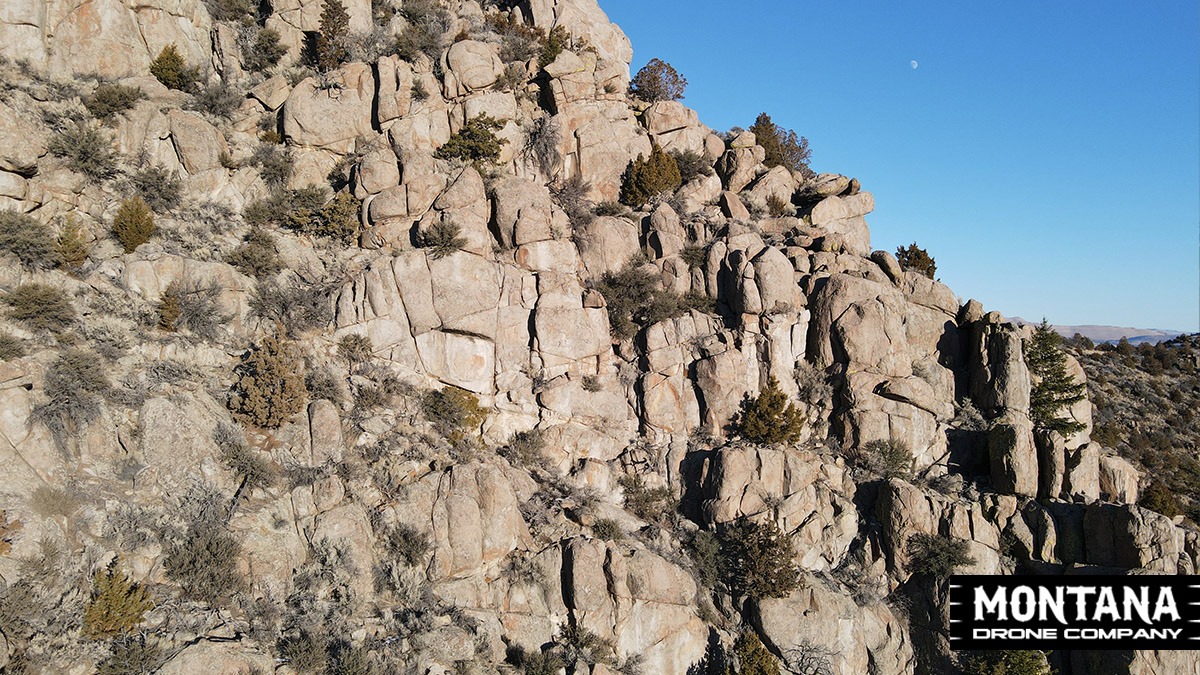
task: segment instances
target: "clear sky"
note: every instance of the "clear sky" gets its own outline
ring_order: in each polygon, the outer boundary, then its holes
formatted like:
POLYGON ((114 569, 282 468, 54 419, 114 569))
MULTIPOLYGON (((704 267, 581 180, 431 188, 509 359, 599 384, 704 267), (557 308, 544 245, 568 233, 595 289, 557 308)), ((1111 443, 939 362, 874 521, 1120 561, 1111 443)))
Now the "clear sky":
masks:
POLYGON ((892 250, 915 240, 936 258, 939 278, 963 298, 978 298, 988 310, 1065 325, 1094 324, 1200 331, 1200 11, 1195 0, 1079 0, 980 2, 869 0, 852 4, 785 0, 600 0, 601 7, 624 29, 635 45, 634 72, 654 56, 669 62, 690 81, 684 102, 715 130, 749 126, 760 111, 810 140, 813 169, 857 176, 876 199, 876 211, 868 217, 874 247, 892 250))

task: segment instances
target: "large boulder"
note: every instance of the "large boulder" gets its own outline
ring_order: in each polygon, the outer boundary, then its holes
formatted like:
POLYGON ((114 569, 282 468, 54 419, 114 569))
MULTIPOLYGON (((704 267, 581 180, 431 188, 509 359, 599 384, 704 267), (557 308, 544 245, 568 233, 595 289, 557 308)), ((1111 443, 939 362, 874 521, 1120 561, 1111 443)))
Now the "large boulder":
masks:
POLYGON ((37 172, 38 159, 47 153, 47 148, 44 134, 37 125, 4 102, 0 100, 0 138, 5 139, 0 145, 0 170, 28 177, 37 172))
POLYGON ((561 26, 571 35, 586 36, 589 44, 596 52, 599 62, 605 66, 596 73, 597 84, 604 90, 623 92, 629 85, 629 66, 633 56, 632 44, 622 30, 615 24, 611 22, 596 0, 522 0, 517 4, 525 14, 532 19, 533 24, 548 33, 554 28, 561 26))
MULTIPOLYGON (((992 486, 1000 493, 1036 497, 1038 493, 1039 462, 1037 449, 1034 442, 1032 424, 1025 418, 1017 416, 1008 416, 997 423, 988 431, 987 442, 992 486)), ((1061 478, 1057 482, 1061 486, 1061 478)))
POLYGON ((813 578, 804 587, 792 592, 788 597, 764 599, 753 604, 753 622, 762 629, 764 639, 774 650, 787 656, 789 661, 820 669, 810 672, 828 672, 838 675, 855 675, 869 672, 892 673, 910 672, 916 664, 907 632, 894 628, 904 622, 883 602, 860 607, 851 595, 839 586, 821 579, 813 578), (822 665, 824 661, 830 669, 826 671, 822 665))
POLYGON ((322 86, 317 78, 311 77, 300 82, 290 93, 283 109, 283 125, 285 138, 296 145, 316 147, 343 154, 351 153, 358 138, 374 136, 372 116, 375 93, 375 80, 370 64, 350 63, 328 75, 333 86, 322 86))
POLYGON ((1024 360, 1020 331, 1012 323, 1005 323, 999 313, 992 312, 970 325, 967 353, 968 375, 971 397, 975 404, 986 415, 997 416, 1009 411, 1028 415, 1031 382, 1029 372, 1024 360))
POLYGON ((1137 504, 1140 473, 1136 467, 1129 461, 1119 456, 1105 452, 1100 455, 1098 462, 1100 497, 1106 501, 1122 504, 1137 504))
POLYGON ((626 551, 598 540, 575 538, 563 543, 563 597, 577 625, 613 642, 620 657, 641 656, 641 666, 646 672, 681 673, 703 656, 708 630, 690 607, 696 592, 696 585, 690 574, 658 555, 640 547, 626 551))
POLYGON ((505 66, 499 59, 495 46, 487 43, 470 40, 463 40, 454 43, 445 54, 443 62, 445 89, 448 98, 453 98, 484 90, 492 86, 503 72, 505 66))
POLYGON ((792 538, 800 567, 814 571, 829 571, 839 564, 858 532, 858 515, 848 495, 853 495, 853 485, 840 464, 831 462, 809 451, 799 452, 751 446, 730 445, 716 450, 704 477, 702 488, 702 510, 707 521, 714 526, 747 517, 772 519, 792 538))

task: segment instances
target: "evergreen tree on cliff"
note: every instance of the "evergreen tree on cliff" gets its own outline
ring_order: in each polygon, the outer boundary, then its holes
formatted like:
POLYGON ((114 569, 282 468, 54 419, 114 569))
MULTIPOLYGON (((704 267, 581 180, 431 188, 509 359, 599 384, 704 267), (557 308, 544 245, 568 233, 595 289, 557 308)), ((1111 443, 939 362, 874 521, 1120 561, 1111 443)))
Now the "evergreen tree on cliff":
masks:
POLYGON ((340 0, 326 0, 321 16, 319 30, 315 39, 315 65, 320 72, 327 72, 335 69, 347 60, 348 54, 345 44, 349 21, 349 16, 345 7, 340 0))
POLYGON ((1085 385, 1076 381, 1067 370, 1067 356, 1061 347, 1061 338, 1044 319, 1036 329, 1033 336, 1025 345, 1025 359, 1034 380, 1031 392, 1030 415, 1035 427, 1055 432, 1068 436, 1084 429, 1084 425, 1068 417, 1061 416, 1063 409, 1085 399, 1085 385))

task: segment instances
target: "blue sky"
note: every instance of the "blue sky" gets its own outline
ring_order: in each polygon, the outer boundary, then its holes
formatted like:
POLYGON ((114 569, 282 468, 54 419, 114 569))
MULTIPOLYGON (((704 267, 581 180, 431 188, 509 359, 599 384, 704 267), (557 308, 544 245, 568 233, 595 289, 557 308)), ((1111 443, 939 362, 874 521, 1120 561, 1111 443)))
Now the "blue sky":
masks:
POLYGON ((977 297, 988 310, 1061 324, 1102 324, 1195 331, 1200 329, 1200 5, 1194 1, 916 2, 871 0, 850 5, 826 2, 674 0, 600 0, 602 7, 634 41, 634 71, 655 56, 669 62, 690 81, 684 102, 715 130, 750 125, 760 111, 810 139, 813 169, 854 175, 876 196, 876 211, 868 217, 874 247, 892 250, 915 240, 936 258, 939 278, 963 298, 977 297))

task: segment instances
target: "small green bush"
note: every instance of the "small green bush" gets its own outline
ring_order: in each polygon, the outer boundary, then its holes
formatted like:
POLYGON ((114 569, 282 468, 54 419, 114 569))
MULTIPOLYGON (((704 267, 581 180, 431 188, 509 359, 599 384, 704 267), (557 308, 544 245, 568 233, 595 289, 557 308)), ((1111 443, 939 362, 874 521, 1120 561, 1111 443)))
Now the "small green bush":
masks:
POLYGON ((456 443, 466 438, 467 434, 477 429, 486 418, 487 410, 481 407, 477 397, 468 391, 452 386, 448 386, 440 390, 431 390, 422 397, 421 405, 425 416, 446 439, 456 443))
POLYGON ((180 204, 183 194, 183 183, 178 177, 162 166, 152 165, 139 170, 129 176, 130 184, 137 195, 147 203, 155 212, 166 212, 175 208, 180 204))
POLYGON ((0 211, 0 251, 12 254, 28 269, 47 269, 57 266, 60 261, 55 245, 55 241, 48 227, 30 216, 13 210, 0 211))
POLYGON ((668 63, 654 57, 632 78, 630 85, 630 94, 646 102, 671 101, 682 99, 687 85, 687 80, 681 75, 668 63))
POLYGON ((793 443, 799 440, 804 426, 804 415, 780 388, 777 380, 772 375, 757 396, 747 401, 739 423, 738 431, 741 436, 753 442, 761 444, 793 443))
POLYGON ((951 538, 923 533, 916 533, 909 538, 906 545, 906 551, 909 557, 908 570, 911 574, 924 575, 936 579, 943 579, 954 573, 957 568, 974 564, 975 560, 969 555, 967 542, 951 538))
POLYGON ((247 163, 258 168, 260 176, 269 187, 278 188, 284 186, 291 176, 294 169, 294 159, 290 149, 271 143, 263 143, 256 148, 247 163))
POLYGON ((712 175, 715 171, 703 153, 696 151, 671 150, 670 154, 675 161, 681 176, 681 181, 685 184, 699 177, 712 175))
POLYGON ((135 107, 139 101, 145 98, 145 93, 138 87, 107 83, 102 83, 90 95, 84 98, 82 102, 91 115, 98 120, 107 123, 111 122, 116 115, 121 114, 135 107))
POLYGON ((441 259, 461 249, 467 244, 467 240, 460 236, 461 228, 452 222, 443 220, 436 223, 425 230, 417 233, 417 245, 421 248, 429 249, 429 256, 434 259, 441 259))
POLYGON ((9 307, 8 316, 32 330, 59 333, 73 325, 75 320, 75 312, 70 300, 66 294, 57 288, 39 283, 29 283, 17 287, 3 299, 9 307))
POLYGON ((293 346, 279 336, 268 335, 257 345, 248 350, 235 370, 236 380, 229 402, 229 406, 235 417, 244 423, 268 429, 278 428, 305 406, 305 390, 301 364, 293 346))
POLYGON ((739 520, 724 526, 719 533, 721 545, 720 572, 726 583, 734 594, 756 598, 784 598, 800 585, 799 572, 793 561, 794 551, 790 538, 772 521, 762 524, 746 520, 739 520))
POLYGON ((147 643, 144 635, 136 635, 117 639, 113 641, 110 654, 96 665, 96 675, 150 675, 158 670, 166 659, 161 649, 155 645, 147 643))
POLYGON ((187 66, 177 47, 173 43, 165 46, 160 53, 150 64, 150 73, 165 86, 171 89, 188 92, 193 90, 199 78, 199 70, 187 66))
POLYGON ((361 203, 347 192, 339 192, 326 202, 328 192, 322 186, 312 186, 276 194, 266 200, 248 205, 243 217, 254 225, 275 224, 303 234, 329 238, 345 244, 353 243, 359 232, 361 203))
POLYGON ((157 230, 152 212, 148 204, 139 195, 123 200, 113 220, 113 231, 118 240, 122 245, 126 253, 131 253, 140 245, 146 243, 157 230))
POLYGON ((0 332, 0 361, 7 361, 22 357, 26 354, 24 342, 20 339, 7 332, 0 332))
POLYGON ((864 445, 861 453, 864 466, 867 470, 888 479, 893 478, 899 478, 906 479, 911 477, 914 460, 911 450, 906 442, 898 438, 872 440, 864 445))
POLYGON ((627 168, 623 178, 620 199, 621 203, 634 207, 643 205, 661 193, 674 191, 683 183, 679 168, 674 158, 665 152, 658 146, 654 145, 649 158, 639 155, 627 168))
POLYGON ((275 66, 287 53, 287 47, 281 44, 279 32, 268 27, 257 31, 252 43, 244 46, 242 52, 243 64, 248 71, 255 72, 264 72, 275 66))
POLYGON ((595 520, 592 526, 592 530, 595 537, 602 540, 611 541, 619 541, 624 537, 624 533, 618 522, 612 519, 604 518, 600 518, 595 520))
POLYGON ((921 248, 914 242, 907 247, 898 247, 896 251, 896 258, 903 269, 916 271, 930 279, 934 279, 936 272, 936 263, 933 257, 929 255, 925 249, 921 248))
POLYGON ((224 82, 216 82, 195 87, 195 91, 189 98, 187 104, 188 109, 205 113, 220 118, 231 119, 244 97, 238 91, 224 82))
POLYGON ((1161 480, 1153 480, 1150 484, 1140 495, 1138 501, 1139 505, 1143 507, 1172 518, 1182 513, 1180 502, 1174 492, 1161 480))
POLYGON ((100 182, 116 176, 118 156, 113 146, 112 140, 102 131, 84 122, 76 122, 51 137, 48 147, 51 154, 65 158, 70 169, 100 182))
POLYGON ((711 589, 721 577, 721 539, 709 531, 699 530, 685 543, 685 548, 692 560, 694 573, 697 581, 701 586, 711 589))
POLYGON ((89 253, 89 248, 83 227, 79 223, 72 213, 64 219, 59 233, 55 241, 56 256, 61 266, 67 270, 71 271, 79 269, 87 260, 89 253))
POLYGON ((164 564, 167 575, 170 579, 180 585, 185 598, 215 606, 229 598, 242 585, 236 562, 241 547, 237 540, 222 526, 215 524, 192 523, 181 539, 168 547, 164 564))
POLYGON ((233 266, 244 274, 261 279, 275 274, 283 268, 273 237, 260 227, 252 226, 243 239, 242 243, 229 254, 225 256, 225 262, 233 266))
POLYGON ((83 633, 90 639, 108 639, 131 634, 141 622, 145 613, 153 609, 154 603, 148 590, 132 581, 124 573, 117 571, 115 559, 105 570, 96 572, 93 579, 92 595, 84 610, 83 633))
POLYGON ((794 171, 798 171, 807 175, 812 173, 808 165, 811 154, 807 138, 799 137, 795 131, 782 128, 775 124, 765 112, 759 115, 749 130, 755 134, 757 144, 763 147, 766 152, 764 165, 768 167, 782 166, 794 171))
POLYGON ((669 488, 664 487, 650 488, 646 486, 641 476, 633 475, 624 475, 619 478, 619 485, 624 489, 624 496, 625 508, 647 522, 662 522, 671 517, 677 507, 673 494, 669 488))
POLYGON ((996 650, 976 652, 969 657, 964 673, 968 675, 1053 675, 1054 673, 1048 662, 1046 653, 1038 650, 996 650))
POLYGON ((757 634, 750 630, 745 630, 739 635, 734 644, 733 652, 739 666, 738 675, 780 675, 781 672, 779 662, 762 643, 757 634))
POLYGON ((504 127, 502 122, 484 113, 467 121, 465 125, 435 152, 435 157, 444 160, 459 159, 479 163, 486 162, 495 163, 499 158, 502 147, 509 140, 496 137, 495 132, 504 127))
POLYGON ((691 296, 683 296, 662 288, 661 282, 655 273, 635 259, 616 272, 606 272, 595 286, 606 300, 611 333, 621 340, 632 338, 643 328, 665 320, 686 314, 690 310, 703 308, 708 299, 691 296))
POLYGON ((373 355, 373 348, 371 340, 368 336, 352 333, 344 336, 338 343, 338 353, 344 358, 352 364, 362 363, 370 360, 373 355))
POLYGON ((217 21, 225 21, 239 23, 248 23, 253 21, 257 14, 257 4, 252 0, 204 0, 205 5, 213 19, 217 21))
POLYGON ((543 40, 540 40, 542 47, 538 57, 538 68, 544 68, 554 62, 567 46, 570 40, 570 36, 565 27, 561 26, 555 26, 543 40))

